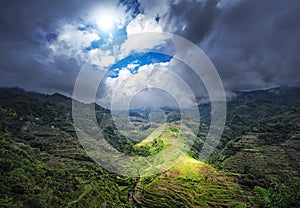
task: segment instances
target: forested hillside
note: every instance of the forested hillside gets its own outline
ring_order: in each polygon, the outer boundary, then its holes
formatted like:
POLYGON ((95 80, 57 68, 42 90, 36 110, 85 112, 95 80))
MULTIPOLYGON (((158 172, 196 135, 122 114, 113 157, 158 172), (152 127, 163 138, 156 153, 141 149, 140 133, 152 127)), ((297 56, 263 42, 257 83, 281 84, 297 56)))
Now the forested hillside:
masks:
MULTIPOLYGON (((209 126, 209 105, 199 105, 200 110, 205 115, 200 127, 195 143, 190 151, 180 159, 176 165, 158 175, 137 178, 118 175, 107 171, 88 157, 77 138, 72 122, 71 99, 59 94, 47 95, 26 92, 20 89, 12 89, 4 88, 0 90, 0 152, 1 156, 0 167, 0 207, 299 207, 300 127, 300 89, 283 87, 264 91, 240 92, 235 99, 228 102, 228 112, 225 130, 219 146, 207 161, 199 161, 198 157, 209 126)), ((170 115, 166 129, 152 138, 140 142, 132 141, 117 133, 107 110, 96 106, 97 119, 106 125, 98 126, 104 133, 106 140, 117 149, 127 154, 145 156, 154 155, 168 147, 176 136, 181 135, 180 139, 187 139, 177 123, 180 119, 177 110, 164 108, 170 115)), ((132 111, 130 115, 141 126, 147 119, 146 112, 132 111)))

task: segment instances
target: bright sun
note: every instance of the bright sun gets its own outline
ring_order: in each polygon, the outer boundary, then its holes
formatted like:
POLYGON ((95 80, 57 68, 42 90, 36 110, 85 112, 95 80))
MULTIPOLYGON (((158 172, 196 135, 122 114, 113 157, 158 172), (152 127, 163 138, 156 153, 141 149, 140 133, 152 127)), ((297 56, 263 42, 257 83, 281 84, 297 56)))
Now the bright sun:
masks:
POLYGON ((98 23, 99 26, 102 30, 107 31, 111 31, 113 29, 114 23, 114 19, 112 15, 107 14, 103 14, 100 18, 99 16, 98 23))

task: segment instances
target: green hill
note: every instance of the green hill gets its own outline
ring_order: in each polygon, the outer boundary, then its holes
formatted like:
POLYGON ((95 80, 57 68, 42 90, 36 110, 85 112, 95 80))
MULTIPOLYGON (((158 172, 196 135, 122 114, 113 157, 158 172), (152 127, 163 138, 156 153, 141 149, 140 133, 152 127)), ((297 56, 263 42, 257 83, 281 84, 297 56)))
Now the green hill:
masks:
MULTIPOLYGON (((117 149, 127 154, 145 157, 156 155, 158 159, 153 161, 159 167, 173 157, 163 157, 166 151, 173 155, 177 163, 160 174, 135 178, 121 176, 107 171, 88 157, 76 136, 72 122, 71 99, 59 94, 47 95, 26 92, 22 90, 3 88, 0 92, 0 207, 299 207, 299 164, 300 106, 298 89, 287 88, 257 92, 244 92, 228 103, 228 111, 226 127, 219 146, 207 161, 199 161, 197 157, 207 134, 210 109, 208 105, 199 106, 205 121, 201 124, 197 135, 193 134, 186 125, 182 129, 178 125, 178 112, 167 108, 168 114, 177 117, 161 125, 142 141, 133 141, 121 135, 114 124, 108 110, 96 106, 97 118, 106 140, 117 149), (191 138, 196 140, 191 150, 185 149, 191 138), (186 151, 175 153, 174 144, 186 151), (291 95, 294 99, 288 100, 291 95)), ((140 126, 147 122, 147 112, 137 111, 130 114, 140 126)))

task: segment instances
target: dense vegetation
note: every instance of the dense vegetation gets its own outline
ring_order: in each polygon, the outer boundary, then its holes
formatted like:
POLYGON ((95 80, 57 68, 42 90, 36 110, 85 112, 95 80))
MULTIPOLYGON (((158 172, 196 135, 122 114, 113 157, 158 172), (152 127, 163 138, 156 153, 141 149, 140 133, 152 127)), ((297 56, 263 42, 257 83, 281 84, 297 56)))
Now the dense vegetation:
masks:
POLYGON ((241 177, 239 183, 244 185, 255 194, 256 198, 249 197, 258 207, 300 207, 300 197, 299 193, 300 181, 299 177, 300 157, 300 93, 299 88, 288 88, 284 87, 264 91, 252 92, 242 94, 236 101, 229 103, 229 112, 227 118, 227 122, 226 129, 219 147, 210 158, 209 162, 220 169, 240 174, 241 177))
MULTIPOLYGON (((43 95, 35 93, 28 93, 19 89, 0 89, 0 207, 299 207, 300 124, 300 92, 298 88, 278 88, 270 90, 244 93, 240 93, 236 99, 228 103, 228 113, 226 127, 218 148, 206 163, 197 160, 198 152, 201 148, 208 128, 209 118, 209 105, 200 106, 204 119, 192 149, 180 159, 178 163, 170 169, 158 175, 138 178, 125 177, 111 173, 102 168, 88 157, 78 141, 72 124, 71 105, 71 99, 58 94, 50 95, 43 95)), ((139 143, 128 139, 117 132, 108 111, 96 105, 97 120, 103 124, 100 128, 104 133, 106 140, 117 149, 127 154, 144 156, 155 155, 169 146, 174 138, 181 134, 187 140, 184 133, 175 125, 180 117, 177 112, 171 109, 165 109, 170 116, 168 129, 150 140, 146 139, 139 143)), ((144 128, 147 118, 147 112, 133 111, 130 116, 136 119, 138 124, 144 128)))

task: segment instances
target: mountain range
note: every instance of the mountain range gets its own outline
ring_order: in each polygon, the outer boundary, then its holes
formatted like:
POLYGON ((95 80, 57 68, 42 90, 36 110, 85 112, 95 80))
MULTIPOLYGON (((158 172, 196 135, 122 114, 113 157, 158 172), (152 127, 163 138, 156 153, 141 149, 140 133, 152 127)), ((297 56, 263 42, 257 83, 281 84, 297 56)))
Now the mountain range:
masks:
POLYGON ((136 177, 124 176, 108 171, 92 160, 86 153, 77 137, 72 118, 72 99, 60 94, 46 95, 22 90, 18 88, 0 88, 0 152, 1 156, 0 167, 0 207, 173 207, 300 207, 299 185, 300 149, 300 88, 283 86, 264 90, 238 92, 227 104, 227 118, 224 132, 216 149, 206 161, 199 161, 199 155, 209 128, 211 108, 209 104, 199 104, 201 121, 198 132, 188 135, 188 129, 180 127, 180 110, 161 106, 156 114, 149 115, 153 109, 133 109, 128 112, 133 125, 143 133, 143 140, 131 140, 118 131, 109 110, 95 104, 96 116, 99 126, 109 144, 125 154, 146 157, 150 155, 158 155, 178 139, 180 145, 186 145, 191 137, 195 140, 192 148, 180 156, 177 163, 168 169, 156 175, 136 177), (158 131, 162 123, 155 123, 163 113, 165 126, 164 131, 158 131))

